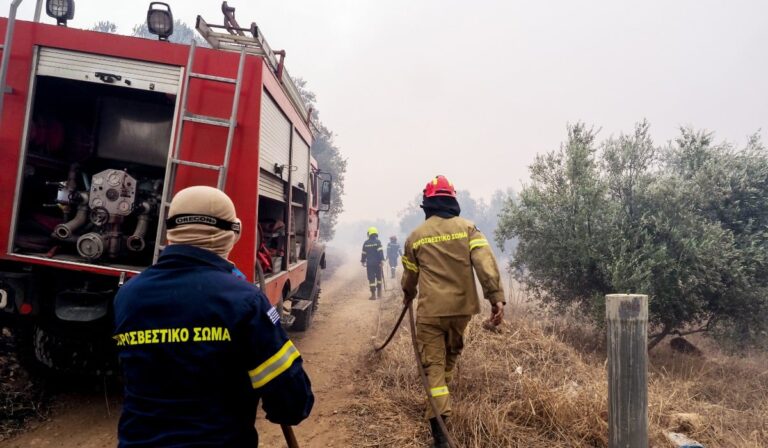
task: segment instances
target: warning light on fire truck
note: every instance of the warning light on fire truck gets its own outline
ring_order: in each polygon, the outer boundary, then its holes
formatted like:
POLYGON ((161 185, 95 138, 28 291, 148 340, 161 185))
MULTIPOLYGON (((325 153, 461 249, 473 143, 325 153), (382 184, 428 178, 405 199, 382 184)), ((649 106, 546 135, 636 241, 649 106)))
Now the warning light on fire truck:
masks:
POLYGON ((46 11, 47 15, 56 20, 58 25, 66 26, 67 21, 74 18, 74 11, 75 9, 74 0, 46 0, 46 11))
POLYGON ((149 32, 158 36, 159 40, 167 41, 169 36, 171 36, 173 32, 173 19, 170 6, 168 4, 161 2, 150 2, 149 9, 147 15, 147 25, 149 32), (158 5, 164 6, 167 9, 160 9, 155 6, 158 5))

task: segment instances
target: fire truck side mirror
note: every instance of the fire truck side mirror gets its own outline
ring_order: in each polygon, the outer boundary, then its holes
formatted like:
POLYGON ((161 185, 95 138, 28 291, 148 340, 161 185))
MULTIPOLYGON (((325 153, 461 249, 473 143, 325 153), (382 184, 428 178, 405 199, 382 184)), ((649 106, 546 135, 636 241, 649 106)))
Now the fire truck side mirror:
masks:
POLYGON ((321 207, 321 211, 326 211, 330 210, 332 185, 330 180, 323 180, 321 187, 320 197, 321 207))

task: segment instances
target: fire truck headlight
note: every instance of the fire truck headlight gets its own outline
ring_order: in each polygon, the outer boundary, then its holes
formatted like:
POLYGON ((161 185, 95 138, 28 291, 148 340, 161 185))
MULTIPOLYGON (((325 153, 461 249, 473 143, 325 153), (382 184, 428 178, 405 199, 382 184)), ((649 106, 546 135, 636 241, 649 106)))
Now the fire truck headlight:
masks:
POLYGON ((173 32, 173 19, 170 7, 168 4, 161 2, 151 2, 149 8, 147 15, 147 26, 150 33, 157 35, 160 40, 168 40, 168 38, 173 32), (165 9, 157 8, 162 5, 165 9))
POLYGON ((73 19, 75 7, 74 0, 46 0, 46 12, 48 16, 57 20, 57 25, 66 25, 67 20, 73 19))

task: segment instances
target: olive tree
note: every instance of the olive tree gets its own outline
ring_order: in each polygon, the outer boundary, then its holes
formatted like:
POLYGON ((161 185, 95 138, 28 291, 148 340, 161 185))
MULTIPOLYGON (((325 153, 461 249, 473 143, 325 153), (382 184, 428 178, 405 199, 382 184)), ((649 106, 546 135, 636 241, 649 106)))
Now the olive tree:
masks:
POLYGON ((726 144, 714 145, 711 134, 684 129, 673 143, 664 147, 653 146, 647 122, 640 122, 631 134, 608 139, 598 146, 593 132, 580 123, 568 128, 568 139, 560 149, 537 158, 531 169, 531 182, 520 194, 517 202, 506 204, 496 234, 500 242, 518 236, 519 242, 510 266, 529 291, 543 303, 562 308, 576 306, 599 321, 602 315, 602 301, 605 294, 619 292, 650 294, 649 319, 654 330, 649 347, 653 347, 668 334, 715 331, 754 343, 764 332, 765 313, 767 228, 768 160, 758 139, 753 138, 745 149, 738 152, 726 144))
POLYGON ((531 183, 523 188, 515 201, 509 201, 501 212, 496 233, 497 245, 517 237, 518 242, 510 268, 533 296, 545 304, 562 307, 576 304, 588 310, 597 296, 611 290, 603 258, 606 248, 605 235, 612 230, 605 219, 607 203, 604 184, 600 179, 599 167, 596 159, 595 132, 582 124, 568 127, 568 139, 559 150, 538 156, 530 169, 531 183))

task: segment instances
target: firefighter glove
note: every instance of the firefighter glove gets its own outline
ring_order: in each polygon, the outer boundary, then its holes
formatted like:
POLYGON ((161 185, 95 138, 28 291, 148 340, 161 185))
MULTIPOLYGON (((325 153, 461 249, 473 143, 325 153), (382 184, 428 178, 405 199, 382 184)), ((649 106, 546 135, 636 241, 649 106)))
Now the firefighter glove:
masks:
POLYGON ((498 326, 502 323, 504 316, 504 308, 505 302, 497 302, 492 305, 492 310, 491 314, 490 321, 494 326, 498 326))

